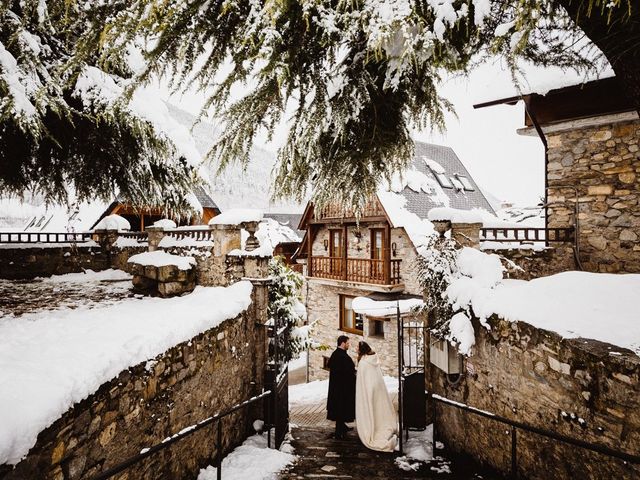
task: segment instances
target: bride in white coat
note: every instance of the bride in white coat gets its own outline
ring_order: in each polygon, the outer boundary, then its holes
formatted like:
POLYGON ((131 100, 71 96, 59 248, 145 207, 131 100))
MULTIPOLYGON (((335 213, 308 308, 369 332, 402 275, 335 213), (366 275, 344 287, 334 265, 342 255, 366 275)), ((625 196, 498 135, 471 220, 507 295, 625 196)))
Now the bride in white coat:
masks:
POLYGON ((394 451, 397 441, 397 416, 390 397, 387 391, 377 357, 369 345, 365 342, 361 341, 358 346, 358 364, 356 386, 356 420, 357 432, 361 441, 367 448, 378 451, 390 452, 394 451))

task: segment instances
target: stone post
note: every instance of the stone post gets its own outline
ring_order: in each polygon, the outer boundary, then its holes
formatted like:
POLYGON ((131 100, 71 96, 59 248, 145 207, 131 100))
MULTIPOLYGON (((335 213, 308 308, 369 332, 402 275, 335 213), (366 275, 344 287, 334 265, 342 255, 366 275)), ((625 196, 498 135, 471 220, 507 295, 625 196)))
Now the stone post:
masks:
POLYGON ((482 227, 482 223, 458 223, 452 222, 451 227, 451 238, 455 240, 463 247, 479 248, 479 234, 482 227))
POLYGON ((101 248, 108 253, 110 253, 119 236, 119 232, 115 229, 109 230, 103 229, 95 230, 94 233, 96 242, 100 244, 101 248))
POLYGON ((213 249, 213 255, 216 257, 222 257, 227 255, 232 250, 241 248, 241 228, 237 225, 232 225, 216 224, 208 226, 212 232, 212 239, 214 244, 213 249))
POLYGON ((150 252, 158 250, 160 242, 164 237, 164 229, 165 228, 161 227, 150 226, 145 228, 145 230, 148 234, 148 251, 150 252))

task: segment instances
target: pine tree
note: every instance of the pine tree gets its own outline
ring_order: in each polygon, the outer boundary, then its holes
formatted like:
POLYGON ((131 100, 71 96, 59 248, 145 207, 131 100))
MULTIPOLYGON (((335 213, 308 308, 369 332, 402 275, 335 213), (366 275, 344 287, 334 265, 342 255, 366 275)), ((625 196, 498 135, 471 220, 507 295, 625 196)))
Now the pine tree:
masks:
POLYGON ((30 0, 0 2, 0 191, 4 194, 23 194, 28 191, 40 194, 48 201, 65 203, 72 194, 77 201, 97 197, 110 201, 115 194, 138 205, 165 206, 184 210, 188 203, 187 195, 198 180, 194 166, 178 155, 173 144, 146 119, 132 111, 124 93, 133 73, 124 59, 96 68, 99 44, 79 55, 73 55, 81 37, 90 31, 91 19, 87 14, 87 2, 30 0))

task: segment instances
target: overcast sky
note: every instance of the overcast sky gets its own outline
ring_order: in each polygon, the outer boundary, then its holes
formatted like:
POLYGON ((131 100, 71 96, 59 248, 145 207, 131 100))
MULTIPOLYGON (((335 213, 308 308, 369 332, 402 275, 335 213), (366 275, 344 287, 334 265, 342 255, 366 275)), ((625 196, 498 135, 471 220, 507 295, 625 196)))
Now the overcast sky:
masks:
MULTIPOLYGON (((524 108, 521 102, 514 106, 501 105, 475 110, 473 104, 481 101, 507 97, 516 94, 508 72, 499 61, 477 68, 469 77, 452 79, 442 85, 441 94, 454 104, 458 118, 447 114, 447 129, 445 133, 415 132, 415 138, 419 140, 451 146, 476 180, 482 187, 500 199, 523 205, 536 204, 544 192, 544 151, 540 139, 535 136, 520 136, 515 130, 524 126, 524 108)), ((193 113, 198 113, 203 96, 194 94, 169 97, 165 90, 165 96, 174 104, 193 113)), ((563 72, 546 72, 547 79, 561 76, 563 72)), ((277 143, 265 146, 274 152, 277 148, 277 143)), ((284 138, 284 130, 275 136, 284 138)))

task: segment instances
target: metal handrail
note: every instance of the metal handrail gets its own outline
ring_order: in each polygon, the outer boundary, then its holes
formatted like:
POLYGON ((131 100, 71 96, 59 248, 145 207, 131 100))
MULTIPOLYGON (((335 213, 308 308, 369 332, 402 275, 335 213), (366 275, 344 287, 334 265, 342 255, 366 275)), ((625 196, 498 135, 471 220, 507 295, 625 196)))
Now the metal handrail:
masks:
MULTIPOLYGON (((518 429, 543 436, 591 451, 620 459, 635 464, 640 464, 640 455, 636 455, 619 451, 603 445, 593 443, 563 435, 556 432, 506 418, 496 414, 475 408, 446 398, 425 390, 426 396, 435 402, 439 402, 482 417, 491 419, 504 424, 511 426, 511 474, 514 479, 517 475, 517 449, 516 430, 518 429)), ((434 403, 434 417, 435 415, 435 407, 438 403, 434 403)))
POLYGON ((19 244, 56 243, 84 243, 90 241, 93 234, 90 232, 0 232, 0 243, 7 244, 19 244))
POLYGON ((221 420, 225 417, 245 407, 269 396, 273 393, 270 389, 258 395, 238 404, 223 412, 208 418, 174 435, 151 447, 143 449, 140 453, 127 459, 119 464, 103 472, 92 478, 92 480, 105 480, 110 478, 147 458, 152 455, 189 436, 199 430, 217 421, 217 463, 217 479, 221 480, 222 446, 222 424, 221 420))

